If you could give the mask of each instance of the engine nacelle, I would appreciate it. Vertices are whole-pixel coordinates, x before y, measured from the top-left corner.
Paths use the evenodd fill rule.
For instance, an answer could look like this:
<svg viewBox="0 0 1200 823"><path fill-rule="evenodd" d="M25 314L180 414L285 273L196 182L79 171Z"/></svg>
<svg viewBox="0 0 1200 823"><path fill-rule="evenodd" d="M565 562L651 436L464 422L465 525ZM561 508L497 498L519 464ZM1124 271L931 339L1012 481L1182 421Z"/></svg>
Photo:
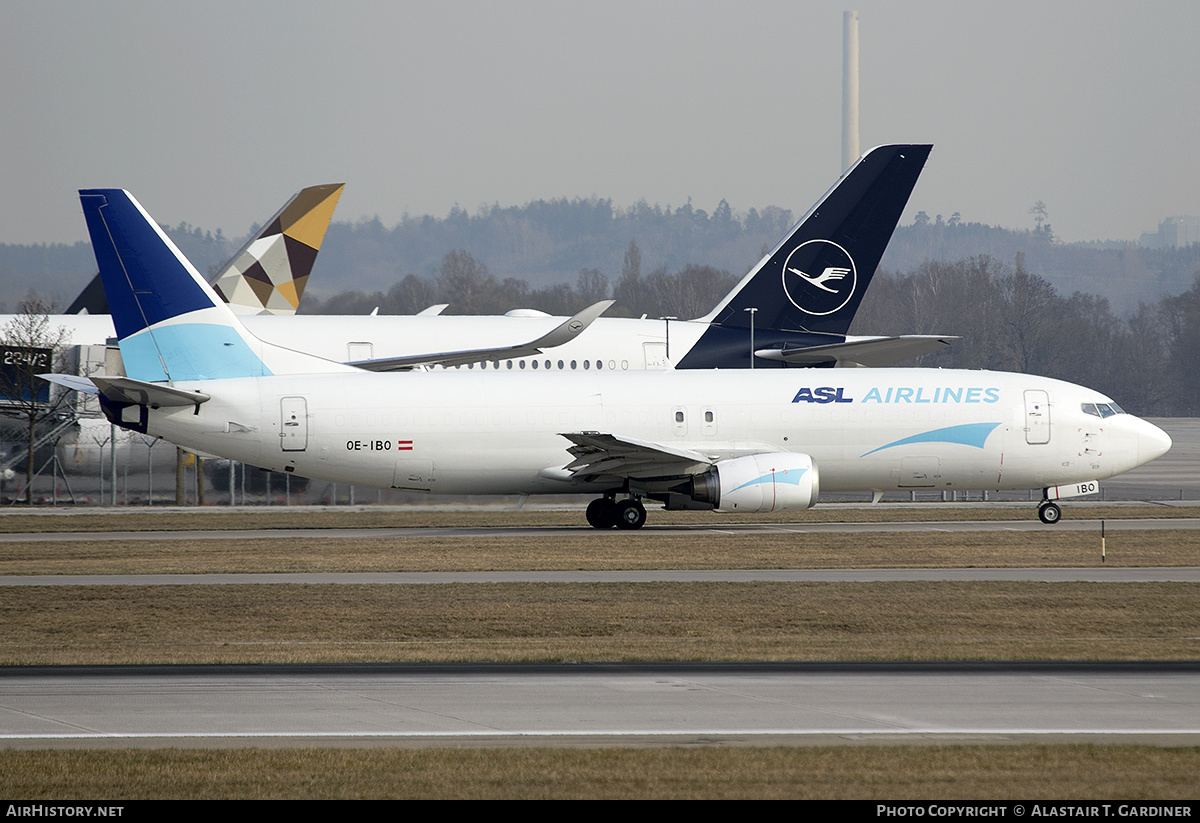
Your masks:
<svg viewBox="0 0 1200 823"><path fill-rule="evenodd" d="M816 503L819 493L819 481L817 468L809 455L793 453L768 453L717 462L708 472L693 479L692 498L700 502L711 504L717 511L751 513L801 509L807 509Z"/></svg>

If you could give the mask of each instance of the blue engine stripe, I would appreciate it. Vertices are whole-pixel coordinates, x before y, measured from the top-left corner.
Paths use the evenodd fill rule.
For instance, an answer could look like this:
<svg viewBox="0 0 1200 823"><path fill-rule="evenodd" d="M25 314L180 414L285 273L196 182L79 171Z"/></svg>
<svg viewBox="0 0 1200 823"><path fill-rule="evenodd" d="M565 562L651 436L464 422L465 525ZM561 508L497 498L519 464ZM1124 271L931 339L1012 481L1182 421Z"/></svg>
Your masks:
<svg viewBox="0 0 1200 823"><path fill-rule="evenodd" d="M765 474L759 477L746 482L735 488L730 493L735 492L752 485L774 483L787 484L799 486L802 477L809 470L805 469L800 469L799 471L785 470Z"/></svg>

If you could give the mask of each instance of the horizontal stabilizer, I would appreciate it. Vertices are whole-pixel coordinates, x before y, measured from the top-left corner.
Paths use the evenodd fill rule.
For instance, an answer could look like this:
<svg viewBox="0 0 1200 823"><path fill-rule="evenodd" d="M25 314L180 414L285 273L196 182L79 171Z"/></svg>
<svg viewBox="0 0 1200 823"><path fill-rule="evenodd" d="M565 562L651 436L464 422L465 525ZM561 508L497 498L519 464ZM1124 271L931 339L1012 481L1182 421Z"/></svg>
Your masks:
<svg viewBox="0 0 1200 823"><path fill-rule="evenodd" d="M489 349L479 349L417 355L351 362L350 365L372 371L390 371L437 365L448 367L483 361L518 358L540 354L543 350L556 347L573 340L586 329L606 310L613 304L613 300L604 300L592 305L570 318L548 333L528 343L514 346Z"/></svg>
<svg viewBox="0 0 1200 823"><path fill-rule="evenodd" d="M94 383L88 378L74 375L64 374L41 374L37 377L65 388L93 396L98 395L98 390Z"/></svg>
<svg viewBox="0 0 1200 823"><path fill-rule="evenodd" d="M806 366L834 364L840 366L885 367L906 359L937 351L950 345L951 340L960 339L956 336L940 335L900 335L902 336L850 338L846 342L805 347L764 349L756 350L755 355L761 358Z"/></svg>
<svg viewBox="0 0 1200 823"><path fill-rule="evenodd" d="M163 407L197 406L211 399L210 395L195 391L187 391L156 383L149 383L125 377L103 377L97 376L90 379L106 399L120 403L128 403L156 408Z"/></svg>

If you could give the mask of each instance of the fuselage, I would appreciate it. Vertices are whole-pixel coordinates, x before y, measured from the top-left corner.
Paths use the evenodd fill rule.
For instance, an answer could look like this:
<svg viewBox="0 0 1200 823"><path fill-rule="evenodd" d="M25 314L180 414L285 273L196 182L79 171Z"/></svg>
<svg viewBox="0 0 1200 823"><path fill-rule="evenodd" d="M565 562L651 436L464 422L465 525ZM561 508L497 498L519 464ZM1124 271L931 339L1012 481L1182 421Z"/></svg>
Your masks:
<svg viewBox="0 0 1200 823"><path fill-rule="evenodd" d="M1092 390L1049 378L983 371L874 369L862 370L675 371L631 373L440 372L321 374L176 383L177 388L201 390L213 399L198 406L146 410L146 431L193 449L300 476L384 488L394 487L455 494L526 494L594 491L611 485L611 480L574 478L562 469L571 461L562 432L600 432L701 453L716 461L757 453L793 452L809 455L819 470L822 491L918 489L1003 489L1036 488L1111 477L1162 455L1171 439L1154 425L1126 413L1113 413L1111 400Z"/></svg>

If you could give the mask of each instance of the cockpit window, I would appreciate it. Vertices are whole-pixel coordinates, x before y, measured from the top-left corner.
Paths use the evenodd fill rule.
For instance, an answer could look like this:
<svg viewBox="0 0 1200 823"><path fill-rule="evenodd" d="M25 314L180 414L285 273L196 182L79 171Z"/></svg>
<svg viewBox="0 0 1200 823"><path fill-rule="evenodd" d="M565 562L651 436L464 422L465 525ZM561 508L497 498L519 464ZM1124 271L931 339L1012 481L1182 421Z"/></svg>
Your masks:
<svg viewBox="0 0 1200 823"><path fill-rule="evenodd" d="M1080 408L1084 413L1103 418L1106 418L1117 414L1125 413L1116 403L1102 403L1098 404L1090 403L1083 403Z"/></svg>

